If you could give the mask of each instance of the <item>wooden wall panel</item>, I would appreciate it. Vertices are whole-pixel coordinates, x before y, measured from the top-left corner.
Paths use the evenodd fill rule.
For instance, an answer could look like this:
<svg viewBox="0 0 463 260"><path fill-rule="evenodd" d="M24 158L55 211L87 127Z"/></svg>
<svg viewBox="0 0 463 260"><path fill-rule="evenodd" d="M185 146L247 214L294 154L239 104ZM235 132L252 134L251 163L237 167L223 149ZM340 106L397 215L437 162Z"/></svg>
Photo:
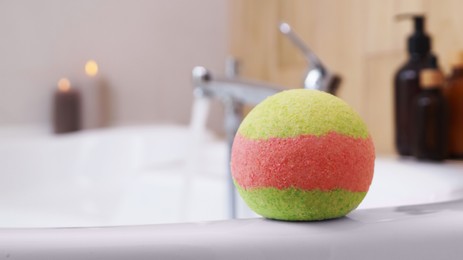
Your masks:
<svg viewBox="0 0 463 260"><path fill-rule="evenodd" d="M455 0L322 0L231 0L232 13L231 18L231 53L239 58L243 65L243 76L267 81L293 88L301 86L306 64L298 52L278 31L277 26L280 21L287 21L321 58L328 67L341 74L343 80L339 95L356 109L367 122L379 153L393 153L393 77L395 72L406 60L406 39L412 30L412 23L408 21L396 22L395 15L402 13L426 13L428 17L427 26L433 37L434 52L438 54L443 68L448 70L448 64L454 52L463 47L463 16L459 14L463 7L463 1Z"/></svg>
<svg viewBox="0 0 463 260"><path fill-rule="evenodd" d="M463 9L463 1L459 0L431 1L424 1L424 7L429 17L429 25L428 27L430 32L433 37L433 47L438 55L442 68L448 72L450 63L457 50L463 49L463 16L461 12Z"/></svg>

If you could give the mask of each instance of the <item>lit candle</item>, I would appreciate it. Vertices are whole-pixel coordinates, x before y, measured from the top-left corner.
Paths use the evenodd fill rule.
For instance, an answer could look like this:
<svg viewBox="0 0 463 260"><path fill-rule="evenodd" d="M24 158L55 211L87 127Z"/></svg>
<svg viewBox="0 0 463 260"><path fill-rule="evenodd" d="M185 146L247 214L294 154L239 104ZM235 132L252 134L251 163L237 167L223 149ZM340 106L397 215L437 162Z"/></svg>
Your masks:
<svg viewBox="0 0 463 260"><path fill-rule="evenodd" d="M83 91L83 114L84 128L88 129L95 128L103 127L108 125L109 115L109 90L105 80L99 73L99 67L96 61L92 60L88 60L86 63L84 68L87 78L85 81Z"/></svg>
<svg viewBox="0 0 463 260"><path fill-rule="evenodd" d="M79 92L75 89L71 87L70 81L66 78L63 78L58 81L58 87L55 93L54 98L54 108L53 112L54 128L54 133L65 133L72 132L80 130L80 97Z"/></svg>

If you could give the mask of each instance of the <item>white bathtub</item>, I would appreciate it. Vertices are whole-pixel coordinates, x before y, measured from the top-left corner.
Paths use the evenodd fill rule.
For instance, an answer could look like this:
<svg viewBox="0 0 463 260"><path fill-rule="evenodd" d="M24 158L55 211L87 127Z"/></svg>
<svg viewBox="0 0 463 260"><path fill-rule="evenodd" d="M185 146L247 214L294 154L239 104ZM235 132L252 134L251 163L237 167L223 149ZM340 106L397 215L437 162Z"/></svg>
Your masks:
<svg viewBox="0 0 463 260"><path fill-rule="evenodd" d="M58 136L44 135L29 135L13 137L3 134L6 138L0 139L0 227L67 227L170 223L225 219L227 215L226 182L226 145L209 134L202 137L200 141L194 140L188 128L180 126L156 126L154 127L131 127L85 132Z"/></svg>
<svg viewBox="0 0 463 260"><path fill-rule="evenodd" d="M240 202L239 216L254 219L204 222L214 220L226 220L228 207L227 203L226 146L221 140L209 135L194 139L186 126L144 126L91 131L59 136L0 131L0 258L23 259L130 259L144 258L159 259L195 258L210 259L233 259L249 257L253 259L390 259L412 259L453 259L457 255L463 258L463 250L453 245L463 237L463 164L459 162L447 162L443 164L422 163L390 157L380 157L376 162L374 179L369 193L359 208L345 218L337 220L311 223L287 223L259 219ZM153 225L152 224L197 222L193 224Z"/></svg>

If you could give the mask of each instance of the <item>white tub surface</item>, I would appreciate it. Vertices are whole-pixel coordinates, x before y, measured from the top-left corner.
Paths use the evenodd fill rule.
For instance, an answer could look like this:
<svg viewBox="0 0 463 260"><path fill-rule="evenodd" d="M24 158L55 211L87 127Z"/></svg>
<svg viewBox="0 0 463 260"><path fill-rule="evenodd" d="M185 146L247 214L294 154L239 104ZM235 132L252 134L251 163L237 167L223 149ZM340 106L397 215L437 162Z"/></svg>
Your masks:
<svg viewBox="0 0 463 260"><path fill-rule="evenodd" d="M256 219L210 222L200 223L121 227L58 229L12 229L0 230L0 259L109 259L113 260L124 259L264 259L306 259L327 260L364 259L391 260L412 259L429 260L433 259L448 260L462 259L463 251L461 244L463 240L463 201L413 206L358 210L343 218L329 221L296 223Z"/></svg>

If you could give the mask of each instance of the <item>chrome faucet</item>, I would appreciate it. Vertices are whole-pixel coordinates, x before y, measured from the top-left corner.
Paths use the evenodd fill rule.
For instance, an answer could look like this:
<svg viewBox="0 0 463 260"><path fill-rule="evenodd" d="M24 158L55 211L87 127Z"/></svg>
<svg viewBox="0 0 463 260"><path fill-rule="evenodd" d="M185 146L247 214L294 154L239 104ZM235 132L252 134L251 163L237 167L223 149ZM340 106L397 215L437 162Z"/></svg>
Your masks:
<svg viewBox="0 0 463 260"><path fill-rule="evenodd" d="M255 106L269 96L284 90L288 88L258 81L245 80L238 77L239 64L233 57L226 60L226 77L220 77L212 76L210 72L205 68L200 66L194 67L192 74L194 90L194 96L199 97L218 98L223 103L225 116L224 122L228 146L228 162L230 162L231 150L234 138L240 124L243 118L243 109L244 105ZM285 35L301 50L309 64L309 69L304 81L304 88L311 89L315 89L335 94L340 82L340 77L332 73L323 65L321 61L302 41L292 30L290 26L285 23L280 23L280 31ZM229 218L236 218L236 193L232 178L229 178ZM228 165L228 173L231 177L230 165Z"/></svg>
<svg viewBox="0 0 463 260"><path fill-rule="evenodd" d="M292 29L290 25L284 22L281 22L279 28L281 33L288 37L288 38L302 53L309 67L303 82L304 88L309 89L314 89L324 91L335 95L338 88L341 80L341 77L329 70L324 66L322 62L318 57L301 39Z"/></svg>
<svg viewBox="0 0 463 260"><path fill-rule="evenodd" d="M231 156L231 150L234 138L240 124L243 118L243 109L244 105L248 105L255 106L269 96L284 90L283 87L276 86L261 82L255 81L244 80L237 78L237 72L238 64L234 58L228 58L226 65L226 71L227 77L212 77L211 73L206 68L199 66L195 67L192 72L194 91L194 96L199 97L218 98L223 104L225 113L224 122L225 129L228 147L228 162L230 162ZM230 218L236 218L236 193L232 178L228 178L229 196L228 194L229 204L229 210L228 214ZM231 176L230 164L228 166L228 176Z"/></svg>

